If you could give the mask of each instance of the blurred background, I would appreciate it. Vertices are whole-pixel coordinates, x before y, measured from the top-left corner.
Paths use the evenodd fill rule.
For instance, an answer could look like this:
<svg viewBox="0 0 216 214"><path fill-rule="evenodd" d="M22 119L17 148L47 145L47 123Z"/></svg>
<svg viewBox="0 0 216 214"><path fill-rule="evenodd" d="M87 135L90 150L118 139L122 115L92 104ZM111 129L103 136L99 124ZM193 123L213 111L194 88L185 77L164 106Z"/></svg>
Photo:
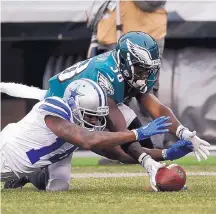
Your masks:
<svg viewBox="0 0 216 214"><path fill-rule="evenodd" d="M216 2L210 1L165 1L158 5L145 1L141 6L137 0L134 9L145 12L142 25L146 19L150 27L148 33L152 34L159 43L160 48L165 48L161 53L162 61L162 67L160 72L159 85L156 89L160 100L171 108L183 124L191 129L195 129L200 137L216 146L216 15L215 11ZM90 47L93 43L93 34L97 37L99 32L105 33L105 30L96 31L88 26L97 13L103 9L102 13L99 18L99 28L103 25L105 21L115 13L116 7L115 1L105 5L106 1L21 1L1 1L1 82L13 82L36 86L42 88L48 88L47 81L52 76L78 61L86 59ZM2 95L1 106L1 129L9 123L18 121L31 109L35 101L14 98ZM121 2L120 7L121 18L132 13L131 5L125 13L124 8L128 7L125 2ZM160 19L152 21L153 13L164 14L164 23ZM162 29L161 37L151 31L151 25ZM99 45L106 46L113 45L104 42L102 37L96 38ZM127 22L122 24L122 32L126 31ZM106 28L110 33L113 26ZM171 136L166 136L168 141Z"/></svg>

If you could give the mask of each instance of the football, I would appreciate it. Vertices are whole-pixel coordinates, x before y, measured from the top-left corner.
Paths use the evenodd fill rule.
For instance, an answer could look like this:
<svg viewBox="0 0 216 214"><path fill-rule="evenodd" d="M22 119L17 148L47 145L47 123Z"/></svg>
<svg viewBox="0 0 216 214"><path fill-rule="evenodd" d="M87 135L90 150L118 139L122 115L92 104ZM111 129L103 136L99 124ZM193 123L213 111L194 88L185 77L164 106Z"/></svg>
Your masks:
<svg viewBox="0 0 216 214"><path fill-rule="evenodd" d="M177 164L171 164L163 168L159 169L156 175L156 183L159 190L160 191L177 191L181 190L184 186L186 182L186 174L183 168Z"/></svg>

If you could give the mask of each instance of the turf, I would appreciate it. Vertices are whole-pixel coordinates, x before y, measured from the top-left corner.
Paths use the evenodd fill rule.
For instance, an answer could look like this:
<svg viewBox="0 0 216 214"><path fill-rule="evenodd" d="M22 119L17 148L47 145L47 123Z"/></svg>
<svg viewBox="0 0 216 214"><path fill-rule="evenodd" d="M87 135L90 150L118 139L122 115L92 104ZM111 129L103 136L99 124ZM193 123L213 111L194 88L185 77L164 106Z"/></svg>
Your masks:
<svg viewBox="0 0 216 214"><path fill-rule="evenodd" d="M215 213L216 207L216 176L188 176L187 179L188 190L177 192L149 192L145 189L150 185L147 177L112 178L92 178L72 179L70 189L70 191L64 192L48 192L38 191L31 185L26 185L23 189L9 190L3 190L1 195L2 199L1 203L2 213L11 214L22 214L26 213L37 214L45 214L49 213L53 214L80 213L78 214L86 213L90 214L97 213L116 214L122 213L126 214L147 213L171 214L208 213ZM98 166L98 158L75 158L73 162L73 172L107 172L109 171L122 172L122 170L126 172L143 170L140 166L136 165ZM216 165L216 158L210 156L209 160L199 163L193 160L195 157L187 157L177 162L185 168L190 167L194 167L195 171L202 171L206 167L210 172Z"/></svg>
<svg viewBox="0 0 216 214"><path fill-rule="evenodd" d="M22 190L9 190L2 191L2 213L13 214L11 213L21 214L26 213L37 214L50 213L54 214L61 213L61 214L68 213L113 213L111 214L120 213L128 214L141 212L146 213L174 214L181 213L215 213L216 207L216 185L212 185L215 181L215 177L205 176L201 177L189 177L188 182L189 190L179 192L155 193L145 191L143 187L148 186L148 181L146 177L123 178L87 179L73 179L71 183L71 190L67 192L51 193L37 191L30 186L26 187Z"/></svg>

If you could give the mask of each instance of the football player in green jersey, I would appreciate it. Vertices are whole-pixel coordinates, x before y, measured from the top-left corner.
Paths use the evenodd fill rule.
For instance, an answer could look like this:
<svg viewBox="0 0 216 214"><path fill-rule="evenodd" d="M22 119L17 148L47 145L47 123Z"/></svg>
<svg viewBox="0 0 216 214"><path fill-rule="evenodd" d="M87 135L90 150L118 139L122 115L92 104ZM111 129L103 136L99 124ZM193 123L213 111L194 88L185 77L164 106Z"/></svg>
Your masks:
<svg viewBox="0 0 216 214"><path fill-rule="evenodd" d="M195 131L192 132L181 124L173 113L171 109L164 105L152 94L148 93L156 83L157 75L161 65L161 61L159 58L159 52L157 44L153 38L144 32L130 32L123 35L119 40L115 49L104 54L100 55L94 57L78 63L68 68L50 79L49 84L50 87L45 97L52 96L57 96L62 97L67 86L70 82L80 78L86 78L95 81L107 91L108 97L108 102L110 111L108 118L107 128L111 131L123 131L129 127L131 129L136 128L141 125L133 110L122 103L129 97L136 97L140 105L143 106L153 119L164 115L166 116L170 116L170 121L172 125L169 129L171 133L184 140L189 140L193 143L195 156L200 161L202 157L206 159L209 154L208 147L210 146L209 143L201 139L197 136ZM126 153L130 154L133 158L138 159L142 153L142 150L139 143L130 143L121 147ZM145 147L152 147L150 138L146 143Z"/></svg>

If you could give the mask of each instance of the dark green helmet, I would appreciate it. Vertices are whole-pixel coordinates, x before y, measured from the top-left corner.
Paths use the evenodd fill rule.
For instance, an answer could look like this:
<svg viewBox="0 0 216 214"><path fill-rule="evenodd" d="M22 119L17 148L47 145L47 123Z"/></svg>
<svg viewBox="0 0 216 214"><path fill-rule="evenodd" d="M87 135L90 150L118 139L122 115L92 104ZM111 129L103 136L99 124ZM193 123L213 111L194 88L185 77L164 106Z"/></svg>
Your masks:
<svg viewBox="0 0 216 214"><path fill-rule="evenodd" d="M158 72L160 68L161 62L159 56L159 51L158 46L154 39L149 35L143 32L136 31L134 32L130 32L125 34L121 36L117 44L115 56L117 61L117 64L125 80L130 86L138 89L141 93L145 93L151 89L156 82Z"/></svg>

